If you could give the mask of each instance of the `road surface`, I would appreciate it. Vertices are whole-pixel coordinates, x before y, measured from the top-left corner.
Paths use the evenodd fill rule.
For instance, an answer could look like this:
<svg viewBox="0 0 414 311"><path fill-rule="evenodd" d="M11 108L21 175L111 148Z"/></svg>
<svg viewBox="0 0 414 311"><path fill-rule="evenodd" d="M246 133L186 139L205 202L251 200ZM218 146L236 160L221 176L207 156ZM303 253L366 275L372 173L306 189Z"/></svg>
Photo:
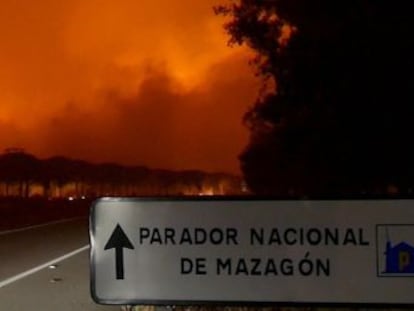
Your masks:
<svg viewBox="0 0 414 311"><path fill-rule="evenodd" d="M120 310L120 306L104 306L95 304L90 297L89 284L89 243L87 219L73 219L15 231L0 232L0 310L16 311L29 310L41 310L45 311L58 310L66 311L73 310Z"/></svg>

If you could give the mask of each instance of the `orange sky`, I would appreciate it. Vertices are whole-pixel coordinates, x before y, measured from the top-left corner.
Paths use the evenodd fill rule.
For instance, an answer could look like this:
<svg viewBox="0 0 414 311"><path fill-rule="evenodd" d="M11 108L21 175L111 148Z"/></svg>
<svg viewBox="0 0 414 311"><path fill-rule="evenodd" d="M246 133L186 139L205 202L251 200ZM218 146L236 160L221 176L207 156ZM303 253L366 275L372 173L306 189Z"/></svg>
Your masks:
<svg viewBox="0 0 414 311"><path fill-rule="evenodd" d="M257 94L258 84L247 64L249 56L246 50L226 47L227 36L222 29L223 19L213 15L212 6L220 0L69 0L0 0L0 148L21 147L40 157L62 155L94 161L114 161L126 164L138 164L173 169L198 169L239 173L237 157L247 142L247 131L241 124L242 116Z"/></svg>

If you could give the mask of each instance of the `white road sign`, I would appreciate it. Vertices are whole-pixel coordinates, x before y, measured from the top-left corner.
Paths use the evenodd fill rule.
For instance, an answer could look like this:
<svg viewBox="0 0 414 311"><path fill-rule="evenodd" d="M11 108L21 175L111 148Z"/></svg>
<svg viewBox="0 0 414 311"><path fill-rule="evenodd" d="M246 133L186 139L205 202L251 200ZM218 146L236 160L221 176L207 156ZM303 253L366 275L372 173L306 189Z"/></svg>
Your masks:
<svg viewBox="0 0 414 311"><path fill-rule="evenodd" d="M296 303L414 304L414 200L275 201L267 200L217 200L120 199L109 198L96 201L91 209L90 224L91 256L91 290L93 299L98 303L109 304L168 304L273 302Z"/></svg>

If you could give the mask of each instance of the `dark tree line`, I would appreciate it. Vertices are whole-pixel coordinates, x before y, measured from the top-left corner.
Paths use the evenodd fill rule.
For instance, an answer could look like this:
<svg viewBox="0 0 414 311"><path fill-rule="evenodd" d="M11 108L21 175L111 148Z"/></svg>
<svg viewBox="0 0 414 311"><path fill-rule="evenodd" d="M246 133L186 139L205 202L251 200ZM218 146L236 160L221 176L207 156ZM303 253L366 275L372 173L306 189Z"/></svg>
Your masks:
<svg viewBox="0 0 414 311"><path fill-rule="evenodd" d="M42 189L40 195L47 197L59 197L64 195L64 189L70 185L72 195L77 196L128 195L184 195L188 194L195 195L201 193L206 194L236 194L240 192L241 183L238 177L222 173L207 173L200 171L173 171L157 169L152 169L142 166L124 166L114 163L95 164L80 160L75 160L58 156L46 159L39 159L32 155L22 151L4 152L0 157L0 196L14 196L29 197L33 192L33 188Z"/></svg>
<svg viewBox="0 0 414 311"><path fill-rule="evenodd" d="M250 142L240 157L241 167L248 185L253 192L260 194L325 196L342 196L358 194L362 191L373 194L384 194L390 185L409 193L414 186L414 149L412 145L414 101L413 88L414 22L408 1L374 0L341 1L323 0L240 0L216 8L216 13L227 15L232 19L224 26L230 36L230 44L245 44L256 52L254 63L258 74L267 85L245 116L245 121L251 132Z"/></svg>

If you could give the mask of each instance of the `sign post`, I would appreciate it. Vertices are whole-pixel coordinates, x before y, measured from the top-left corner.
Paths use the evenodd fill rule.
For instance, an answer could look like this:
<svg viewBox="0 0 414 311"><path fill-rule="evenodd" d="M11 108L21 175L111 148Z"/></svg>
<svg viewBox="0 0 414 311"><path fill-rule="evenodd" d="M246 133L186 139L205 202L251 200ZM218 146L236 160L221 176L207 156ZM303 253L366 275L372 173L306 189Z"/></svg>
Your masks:
<svg viewBox="0 0 414 311"><path fill-rule="evenodd" d="M91 208L90 223L91 257L91 290L93 299L98 303L109 304L158 304L163 305L213 303L306 303L329 304L414 304L414 200L275 201L269 200L200 199L194 198L177 200L167 199L124 199L109 198L97 200Z"/></svg>

